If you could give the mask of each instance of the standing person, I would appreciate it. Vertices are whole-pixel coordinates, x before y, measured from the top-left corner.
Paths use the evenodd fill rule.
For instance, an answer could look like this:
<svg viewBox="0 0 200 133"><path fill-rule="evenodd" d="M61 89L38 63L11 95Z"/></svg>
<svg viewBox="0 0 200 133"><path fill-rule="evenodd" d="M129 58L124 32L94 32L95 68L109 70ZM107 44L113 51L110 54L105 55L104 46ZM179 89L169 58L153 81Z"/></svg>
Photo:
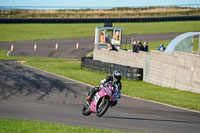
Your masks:
<svg viewBox="0 0 200 133"><path fill-rule="evenodd" d="M137 42L135 41L133 41L132 48L132 52L136 52L137 50Z"/></svg>
<svg viewBox="0 0 200 133"><path fill-rule="evenodd" d="M105 36L103 32L102 31L100 38L100 43L104 43L105 41Z"/></svg>
<svg viewBox="0 0 200 133"><path fill-rule="evenodd" d="M116 47L113 45L111 45L113 44L109 42L108 45L108 49L109 51L113 50L114 51L118 51Z"/></svg>
<svg viewBox="0 0 200 133"><path fill-rule="evenodd" d="M116 31L115 34L114 38L115 40L119 40L119 31Z"/></svg>
<svg viewBox="0 0 200 133"><path fill-rule="evenodd" d="M144 47L141 41L138 41L137 48L137 52L136 50L137 54L139 51L144 51Z"/></svg>
<svg viewBox="0 0 200 133"><path fill-rule="evenodd" d="M159 51L165 51L165 48L163 43L162 42L158 48Z"/></svg>
<svg viewBox="0 0 200 133"><path fill-rule="evenodd" d="M146 40L144 43L144 51L147 52L148 52L148 42Z"/></svg>

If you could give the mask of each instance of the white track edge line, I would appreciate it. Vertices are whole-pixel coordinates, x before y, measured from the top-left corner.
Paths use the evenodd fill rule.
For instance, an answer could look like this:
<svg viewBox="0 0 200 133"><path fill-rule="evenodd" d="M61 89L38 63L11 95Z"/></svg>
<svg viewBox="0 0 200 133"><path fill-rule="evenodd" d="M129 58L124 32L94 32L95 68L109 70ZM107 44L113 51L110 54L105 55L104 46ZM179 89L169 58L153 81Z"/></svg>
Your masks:
<svg viewBox="0 0 200 133"><path fill-rule="evenodd" d="M126 95L122 94L122 96L124 96L130 98L144 101L158 104L166 106L175 108L187 111L198 113L200 113L200 111L193 110L185 108L172 105L168 104L155 101L145 99L133 97ZM55 75L59 77L67 79L72 81L77 82L81 84L86 85L91 87L95 87L86 83L81 82L67 77L65 77L61 75L56 74L51 72L45 71L47 70L42 70L38 68L33 67L23 63L19 63L22 64L30 68L32 68L38 70L43 71L50 74Z"/></svg>
<svg viewBox="0 0 200 133"><path fill-rule="evenodd" d="M10 49L7 53L8 58L10 55L11 51Z"/></svg>

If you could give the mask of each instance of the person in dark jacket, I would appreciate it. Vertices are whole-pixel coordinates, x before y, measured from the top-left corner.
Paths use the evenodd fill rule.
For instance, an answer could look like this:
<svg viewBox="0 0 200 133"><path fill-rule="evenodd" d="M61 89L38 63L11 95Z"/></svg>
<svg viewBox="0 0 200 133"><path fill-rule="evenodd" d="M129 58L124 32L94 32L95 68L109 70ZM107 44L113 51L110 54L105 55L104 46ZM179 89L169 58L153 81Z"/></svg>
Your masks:
<svg viewBox="0 0 200 133"><path fill-rule="evenodd" d="M137 50L137 42L135 41L133 41L132 48L132 52L136 52Z"/></svg>
<svg viewBox="0 0 200 133"><path fill-rule="evenodd" d="M144 43L144 51L147 52L148 52L148 42L146 40Z"/></svg>
<svg viewBox="0 0 200 133"><path fill-rule="evenodd" d="M139 51L144 51L144 47L141 41L138 41L137 48L137 52L136 50L137 54Z"/></svg>
<svg viewBox="0 0 200 133"><path fill-rule="evenodd" d="M111 51L118 51L118 50L113 44L109 42L108 45L108 50Z"/></svg>

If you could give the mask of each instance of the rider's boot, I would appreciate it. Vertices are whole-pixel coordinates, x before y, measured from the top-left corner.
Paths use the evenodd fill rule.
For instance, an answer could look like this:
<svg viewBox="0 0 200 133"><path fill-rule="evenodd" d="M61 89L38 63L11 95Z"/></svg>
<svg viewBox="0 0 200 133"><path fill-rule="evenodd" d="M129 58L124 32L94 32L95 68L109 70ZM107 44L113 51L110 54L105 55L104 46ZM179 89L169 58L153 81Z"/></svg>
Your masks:
<svg viewBox="0 0 200 133"><path fill-rule="evenodd" d="M92 99L96 92L97 93L99 91L99 87L95 87L91 89L89 93L87 99L86 97L86 101L88 101L92 100Z"/></svg>
<svg viewBox="0 0 200 133"><path fill-rule="evenodd" d="M114 105L115 107L117 103L117 100L114 100L112 104L111 105L111 109Z"/></svg>
<svg viewBox="0 0 200 133"><path fill-rule="evenodd" d="M86 96L86 101L90 101L91 99L91 97L89 95L87 98Z"/></svg>

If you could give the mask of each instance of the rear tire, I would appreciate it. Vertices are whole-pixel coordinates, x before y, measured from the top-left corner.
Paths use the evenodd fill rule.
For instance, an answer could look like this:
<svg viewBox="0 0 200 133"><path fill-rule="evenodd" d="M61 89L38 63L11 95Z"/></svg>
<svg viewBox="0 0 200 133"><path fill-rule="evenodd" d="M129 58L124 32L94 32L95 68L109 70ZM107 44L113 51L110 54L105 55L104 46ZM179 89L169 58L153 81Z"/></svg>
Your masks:
<svg viewBox="0 0 200 133"><path fill-rule="evenodd" d="M84 106L82 110L82 114L86 116L89 116L91 114L90 109L88 104L84 105Z"/></svg>
<svg viewBox="0 0 200 133"><path fill-rule="evenodd" d="M103 109L101 111L96 113L96 116L99 117L103 116L107 110L110 105L110 103L109 99L105 98L104 101L105 102L104 105ZM98 104L97 111L99 109L99 105L100 105L103 99L102 98Z"/></svg>

